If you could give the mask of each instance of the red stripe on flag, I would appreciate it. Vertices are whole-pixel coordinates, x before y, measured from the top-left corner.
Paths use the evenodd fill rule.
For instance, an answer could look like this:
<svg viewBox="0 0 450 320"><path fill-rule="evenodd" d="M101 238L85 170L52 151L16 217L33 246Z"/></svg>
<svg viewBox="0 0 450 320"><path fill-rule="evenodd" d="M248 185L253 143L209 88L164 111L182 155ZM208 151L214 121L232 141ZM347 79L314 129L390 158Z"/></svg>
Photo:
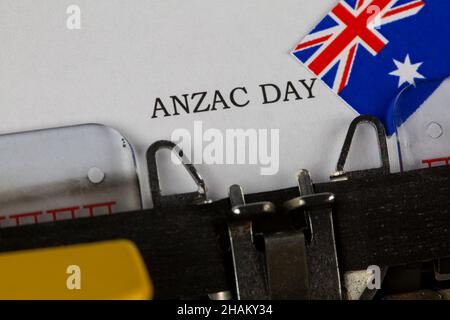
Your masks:
<svg viewBox="0 0 450 320"><path fill-rule="evenodd" d="M367 12L363 11L359 16L355 17L341 2L332 9L333 14L347 26L309 65L310 70L319 76L325 69L327 69L335 58L355 39L358 38L377 53L382 50L385 44L377 35L367 28L367 23L371 22L376 17ZM391 0L373 0L371 4L377 6L382 10L389 4Z"/></svg>
<svg viewBox="0 0 450 320"><path fill-rule="evenodd" d="M383 18L388 17L404 11L407 11L414 8L423 6L426 4L421 0L418 1L410 4L409 4L398 7L391 10L386 13L381 17Z"/></svg>
<svg viewBox="0 0 450 320"><path fill-rule="evenodd" d="M342 80L339 87L338 92L339 93L343 90L347 83L351 68L355 54L356 47L356 43L350 50L348 56L345 67Z"/></svg>
<svg viewBox="0 0 450 320"><path fill-rule="evenodd" d="M358 9L363 5L364 1L365 0L358 0L357 2L356 9Z"/></svg>
<svg viewBox="0 0 450 320"><path fill-rule="evenodd" d="M331 35L324 36L317 39L301 43L295 48L295 51L301 50L324 42L329 39L332 35L330 34Z"/></svg>

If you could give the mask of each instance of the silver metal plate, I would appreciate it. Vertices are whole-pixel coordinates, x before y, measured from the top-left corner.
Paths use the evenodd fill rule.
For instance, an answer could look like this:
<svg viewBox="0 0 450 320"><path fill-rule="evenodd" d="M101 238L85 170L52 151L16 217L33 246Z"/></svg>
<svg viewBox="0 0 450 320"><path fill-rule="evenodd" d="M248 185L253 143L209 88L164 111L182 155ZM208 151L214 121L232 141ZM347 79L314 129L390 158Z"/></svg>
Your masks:
<svg viewBox="0 0 450 320"><path fill-rule="evenodd" d="M0 136L0 227L6 227L65 219L72 219L141 209L142 204L134 154L132 147L120 133L106 126L95 124L80 125L10 134Z"/></svg>

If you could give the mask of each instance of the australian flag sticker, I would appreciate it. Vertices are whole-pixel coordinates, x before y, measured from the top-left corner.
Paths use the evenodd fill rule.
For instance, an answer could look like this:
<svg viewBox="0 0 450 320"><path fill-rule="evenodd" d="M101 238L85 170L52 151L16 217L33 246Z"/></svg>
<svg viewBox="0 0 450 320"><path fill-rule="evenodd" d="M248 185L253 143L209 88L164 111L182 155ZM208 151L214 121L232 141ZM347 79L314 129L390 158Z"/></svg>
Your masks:
<svg viewBox="0 0 450 320"><path fill-rule="evenodd" d="M440 85L439 79L444 79L450 75L450 0L341 0L321 22L295 47L292 54L359 113L377 116L383 121L389 134L395 131L391 118L392 101L401 90L408 86L414 86L418 83L433 79L433 86L423 86L416 95L417 99L408 106L407 116L413 114L420 106Z"/></svg>

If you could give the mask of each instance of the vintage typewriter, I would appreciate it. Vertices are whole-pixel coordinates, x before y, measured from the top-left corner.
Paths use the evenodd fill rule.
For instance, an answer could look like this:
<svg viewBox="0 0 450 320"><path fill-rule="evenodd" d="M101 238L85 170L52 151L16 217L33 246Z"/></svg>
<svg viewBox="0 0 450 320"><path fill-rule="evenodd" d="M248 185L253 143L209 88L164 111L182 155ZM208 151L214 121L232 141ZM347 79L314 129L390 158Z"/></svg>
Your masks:
<svg viewBox="0 0 450 320"><path fill-rule="evenodd" d="M313 184L307 168L292 173L292 188L247 195L239 185L230 185L228 198L213 202L208 199L206 182L177 145L170 141L156 141L147 150L148 177L154 208L142 210L141 192L132 146L119 132L101 125L83 125L0 136L1 159L0 216L0 299L183 299L241 300L292 299L446 299L450 297L450 160L450 114L446 103L431 103L413 125L402 119L402 107L412 98L406 89L397 98L393 107L393 121L399 124L396 131L401 172L391 173L384 127L378 119L370 116L359 116L351 123L334 172L329 182ZM197 191L182 194L162 195L156 155L160 149L168 149L175 153L197 186ZM381 167L347 172L345 166L356 130L361 123L372 124L377 135ZM14 153L14 163L7 159Z"/></svg>

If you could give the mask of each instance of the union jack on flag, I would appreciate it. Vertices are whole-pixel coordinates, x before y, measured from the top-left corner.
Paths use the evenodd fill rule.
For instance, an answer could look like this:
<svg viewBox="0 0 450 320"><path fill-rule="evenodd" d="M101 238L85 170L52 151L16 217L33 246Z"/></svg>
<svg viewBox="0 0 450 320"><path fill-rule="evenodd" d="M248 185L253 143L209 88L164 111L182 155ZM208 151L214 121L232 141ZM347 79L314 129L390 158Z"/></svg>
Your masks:
<svg viewBox="0 0 450 320"><path fill-rule="evenodd" d="M390 102L403 87L416 84L416 82L450 75L450 41L448 37L450 30L450 0L341 0L321 22L295 47L292 54L347 102L352 107L361 114L372 114L384 121L390 134L393 130L388 114ZM423 101L419 105L411 107L410 114L414 112ZM421 97L425 100L432 92L428 92L428 96Z"/></svg>

